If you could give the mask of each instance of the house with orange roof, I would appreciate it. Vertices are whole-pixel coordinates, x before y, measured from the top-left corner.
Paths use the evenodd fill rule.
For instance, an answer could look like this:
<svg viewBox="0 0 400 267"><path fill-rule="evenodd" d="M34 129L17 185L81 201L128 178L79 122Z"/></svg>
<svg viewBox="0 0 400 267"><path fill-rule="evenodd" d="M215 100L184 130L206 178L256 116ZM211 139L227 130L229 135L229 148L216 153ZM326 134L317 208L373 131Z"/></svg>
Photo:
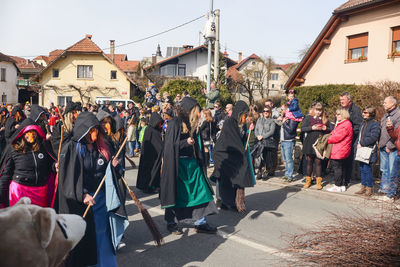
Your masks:
<svg viewBox="0 0 400 267"><path fill-rule="evenodd" d="M208 49L205 45L201 45L196 47L189 45L184 45L180 51L180 52L172 56L170 56L164 59L160 58L161 54L159 52L160 56L156 58L162 60L154 60L151 65L144 68L144 71L148 73L148 76L160 77L164 79L176 78L193 79L197 79L203 81L207 81L208 53ZM226 56L224 56L226 63L226 69L238 63ZM212 59L213 57L213 51L212 53ZM157 50L159 51L159 46Z"/></svg>
<svg viewBox="0 0 400 267"><path fill-rule="evenodd" d="M18 103L24 103L28 101L34 103L38 103L38 95L36 89L36 84L33 80L37 74L41 72L45 68L39 64L32 60L14 56L9 56L16 61L17 66L20 70L17 81L18 95Z"/></svg>
<svg viewBox="0 0 400 267"><path fill-rule="evenodd" d="M39 100L39 105L48 106L52 103L59 105L64 105L70 101L78 101L84 103L95 103L97 98L105 97L119 99L130 99L136 94L139 89L133 79L134 73L138 71L139 65L139 61L128 61L126 54L115 54L113 45L110 54L105 54L92 40L92 36L88 34L84 38L66 49L52 51L48 56L36 57L35 62L43 64L44 68L34 79L38 82ZM111 41L112 46L115 41Z"/></svg>
<svg viewBox="0 0 400 267"><path fill-rule="evenodd" d="M283 65L275 64L272 60L264 59L255 54L249 56L242 60L242 53L239 51L239 59L237 64L229 68L227 72L228 86L236 100L243 100L252 103L263 98L282 95L284 85L289 78L290 72L294 63L287 64Z"/></svg>
<svg viewBox="0 0 400 267"><path fill-rule="evenodd" d="M330 84L372 84L386 80L400 83L400 1L396 0L349 0L334 10L332 15L300 63L287 82L286 87L306 86Z"/></svg>

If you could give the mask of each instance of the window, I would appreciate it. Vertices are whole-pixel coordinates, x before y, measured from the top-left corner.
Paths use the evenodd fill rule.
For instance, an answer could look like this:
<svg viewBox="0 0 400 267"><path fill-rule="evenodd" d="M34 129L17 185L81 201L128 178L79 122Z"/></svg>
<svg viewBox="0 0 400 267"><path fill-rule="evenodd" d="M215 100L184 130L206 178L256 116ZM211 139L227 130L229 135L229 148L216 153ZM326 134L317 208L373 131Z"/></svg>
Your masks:
<svg viewBox="0 0 400 267"><path fill-rule="evenodd" d="M252 65L255 65L257 63L254 61L252 61Z"/></svg>
<svg viewBox="0 0 400 267"><path fill-rule="evenodd" d="M279 74L277 73L271 73L270 76L270 80L278 80L279 78Z"/></svg>
<svg viewBox="0 0 400 267"><path fill-rule="evenodd" d="M72 96L58 96L58 105L61 106L66 106L66 104L69 104L67 103L72 102Z"/></svg>
<svg viewBox="0 0 400 267"><path fill-rule="evenodd" d="M275 88L275 84L272 84L271 87L273 90Z"/></svg>
<svg viewBox="0 0 400 267"><path fill-rule="evenodd" d="M7 95L3 93L2 98L1 102L2 100L2 103L7 103Z"/></svg>
<svg viewBox="0 0 400 267"><path fill-rule="evenodd" d="M186 64L178 64L178 76L186 76Z"/></svg>
<svg viewBox="0 0 400 267"><path fill-rule="evenodd" d="M78 65L77 74L77 78L93 78L93 66L91 65Z"/></svg>
<svg viewBox="0 0 400 267"><path fill-rule="evenodd" d="M284 87L284 85L282 83L280 86L281 91Z"/></svg>
<svg viewBox="0 0 400 267"><path fill-rule="evenodd" d="M163 76L167 76L172 77L176 76L176 65L172 64L167 65L163 66L160 69L160 75Z"/></svg>
<svg viewBox="0 0 400 267"><path fill-rule="evenodd" d="M348 37L348 57L347 61L350 62L354 62L358 61L365 60L368 58L368 33L362 33L364 34L360 34Z"/></svg>
<svg viewBox="0 0 400 267"><path fill-rule="evenodd" d="M400 26L393 28L392 29L393 33L392 40L392 53L395 55L400 55Z"/></svg>
<svg viewBox="0 0 400 267"><path fill-rule="evenodd" d="M117 71L111 71L111 75L110 79L113 79L111 80L116 79L117 79Z"/></svg>
<svg viewBox="0 0 400 267"><path fill-rule="evenodd" d="M59 76L59 69L53 69L53 76L54 78L58 78Z"/></svg>
<svg viewBox="0 0 400 267"><path fill-rule="evenodd" d="M254 78L261 78L261 73L257 71L255 71L254 74Z"/></svg>
<svg viewBox="0 0 400 267"><path fill-rule="evenodd" d="M0 79L1 77L0 81L6 81L6 69L5 68L1 68L1 75Z"/></svg>

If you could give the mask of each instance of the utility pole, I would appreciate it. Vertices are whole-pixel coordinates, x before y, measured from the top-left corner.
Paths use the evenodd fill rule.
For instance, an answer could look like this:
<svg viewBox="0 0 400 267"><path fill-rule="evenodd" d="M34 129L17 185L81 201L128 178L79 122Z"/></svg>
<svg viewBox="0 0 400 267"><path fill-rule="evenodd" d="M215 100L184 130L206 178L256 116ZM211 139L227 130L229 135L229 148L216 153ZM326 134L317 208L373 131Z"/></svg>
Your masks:
<svg viewBox="0 0 400 267"><path fill-rule="evenodd" d="M207 78L207 92L211 91L210 90L211 80L211 61L212 47L212 42L211 38L208 38L208 61ZM213 0L210 0L210 6L209 19L212 19L213 13Z"/></svg>
<svg viewBox="0 0 400 267"><path fill-rule="evenodd" d="M216 35L214 51L214 79L217 83L218 82L219 72L219 68L220 68L219 64L220 48L219 42L220 38L220 10L218 9L216 10L215 11L215 19L216 31Z"/></svg>

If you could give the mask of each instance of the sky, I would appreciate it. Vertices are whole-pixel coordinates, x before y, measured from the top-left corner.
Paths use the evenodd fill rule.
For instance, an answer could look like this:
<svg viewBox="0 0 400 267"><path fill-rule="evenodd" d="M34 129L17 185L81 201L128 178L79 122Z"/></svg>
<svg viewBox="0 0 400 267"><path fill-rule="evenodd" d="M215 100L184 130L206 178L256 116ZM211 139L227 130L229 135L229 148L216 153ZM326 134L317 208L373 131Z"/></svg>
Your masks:
<svg viewBox="0 0 400 267"><path fill-rule="evenodd" d="M51 50L64 49L84 38L86 34L93 34L92 40L108 54L109 40L115 40L116 46L127 43L159 33L187 22L206 14L210 9L210 0L149 0L143 1L129 0L0 0L0 52L9 55L31 58L41 55L47 55ZM299 51L312 44L332 14L333 10L343 4L347 0L214 0L213 7L221 12L220 39L222 52L226 50L230 58L237 60L239 50L246 57L254 53L262 57L271 56L276 63L283 64L299 61ZM144 57L149 57L156 52L157 43L161 45L161 51L165 56L167 46L199 45L199 32L203 30L206 20L202 18L180 28L147 40L116 48L115 53L127 54L129 60L140 60ZM200 44L205 41L201 37Z"/></svg>

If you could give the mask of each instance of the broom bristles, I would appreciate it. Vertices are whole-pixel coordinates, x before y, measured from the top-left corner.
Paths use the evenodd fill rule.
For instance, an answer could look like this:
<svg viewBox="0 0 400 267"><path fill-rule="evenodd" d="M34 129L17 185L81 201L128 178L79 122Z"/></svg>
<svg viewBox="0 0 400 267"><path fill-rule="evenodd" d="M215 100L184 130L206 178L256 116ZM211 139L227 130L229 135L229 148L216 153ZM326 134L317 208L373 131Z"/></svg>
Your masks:
<svg viewBox="0 0 400 267"><path fill-rule="evenodd" d="M244 212L246 210L244 200L245 197L244 190L243 188L238 188L236 191L236 197L235 201L238 212Z"/></svg>
<svg viewBox="0 0 400 267"><path fill-rule="evenodd" d="M147 210L142 204L133 192L128 188L129 189L129 193L132 199L134 200L135 204L138 208L141 213L143 218L153 237L153 239L157 246L161 246L162 242L163 244L163 239L161 234L158 229L157 225L154 222L151 216Z"/></svg>

